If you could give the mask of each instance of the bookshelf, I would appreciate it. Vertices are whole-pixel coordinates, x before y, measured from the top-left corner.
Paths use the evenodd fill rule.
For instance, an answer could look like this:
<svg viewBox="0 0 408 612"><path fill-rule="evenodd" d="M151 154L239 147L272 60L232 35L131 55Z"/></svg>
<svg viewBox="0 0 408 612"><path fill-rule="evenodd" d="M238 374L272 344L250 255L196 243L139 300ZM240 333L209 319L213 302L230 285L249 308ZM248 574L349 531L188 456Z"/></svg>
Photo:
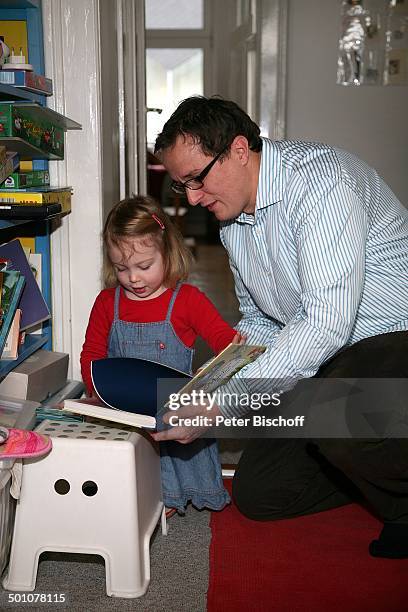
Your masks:
<svg viewBox="0 0 408 612"><path fill-rule="evenodd" d="M43 96L38 95L24 90L11 85L0 83L0 101L35 101L41 103L43 102ZM1 8L0 10L0 16L1 14Z"/></svg>
<svg viewBox="0 0 408 612"><path fill-rule="evenodd" d="M42 255L42 274L41 283L43 295L52 314L51 293L51 268L50 235L52 231L52 220L55 216L38 220L30 219L0 219L0 243L6 242L18 236L35 236L35 251ZM43 40L42 29L41 0L0 0L0 21L25 21L27 29L28 49L28 60L37 74L44 74ZM11 85L0 84L0 102L10 102L20 105L24 104L34 110L41 118L54 120L65 131L69 129L82 129L80 124L59 114L45 106L46 97ZM51 319L43 324L43 334L28 334L17 360L0 362L0 380L15 367L40 347L52 350L52 324ZM32 160L33 170L43 170L48 169L48 159L54 159L53 155L48 155L41 150L16 138L11 137L0 140L0 144L4 144L10 149L19 151L20 159L27 159Z"/></svg>

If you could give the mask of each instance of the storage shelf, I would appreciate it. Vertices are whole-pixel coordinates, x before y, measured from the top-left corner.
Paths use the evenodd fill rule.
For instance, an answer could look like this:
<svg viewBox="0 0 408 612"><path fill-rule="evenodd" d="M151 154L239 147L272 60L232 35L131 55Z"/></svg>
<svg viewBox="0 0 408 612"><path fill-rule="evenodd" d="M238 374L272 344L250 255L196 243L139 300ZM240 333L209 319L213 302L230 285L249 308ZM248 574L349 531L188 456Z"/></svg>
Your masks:
<svg viewBox="0 0 408 612"><path fill-rule="evenodd" d="M16 220L10 220L0 219L0 230L2 229L6 229L12 227L22 224L30 222L32 220L24 220L20 219Z"/></svg>
<svg viewBox="0 0 408 612"><path fill-rule="evenodd" d="M13 103L13 107L20 108L29 109L34 117L38 117L39 120L43 119L47 119L59 127L64 130L81 130L83 125L51 109L36 102L29 98L27 101L23 100L16 101ZM0 87L7 87L15 89L14 86L6 86L0 83Z"/></svg>
<svg viewBox="0 0 408 612"><path fill-rule="evenodd" d="M0 101L14 101L18 102L23 100L40 102L43 97L33 93L14 86L1 83L0 86Z"/></svg>
<svg viewBox="0 0 408 612"><path fill-rule="evenodd" d="M65 216L71 212L61 211L59 213L45 217L39 217L35 218L33 217L29 219L0 219L0 230L14 227L22 224L43 222Z"/></svg>
<svg viewBox="0 0 408 612"><path fill-rule="evenodd" d="M28 52L28 59L35 73L39 75L45 75L45 70L43 48L43 36L41 0L0 0L0 19L9 20L25 21L27 26ZM0 218L0 230L3 230L3 241L5 235L11 237L18 233L35 235L35 251L43 257L42 276L42 289L44 297L51 309L50 234L53 228L53 223L47 220L63 217L68 213L62 212L43 219L39 218L24 219ZM43 119L50 119L57 126L64 130L73 129L80 130L82 125L57 113L50 108L46 107L46 97L41 92L35 93L10 84L0 83L0 102L12 102L18 105L25 105L34 106L39 109L38 114ZM0 379L36 350L41 347L52 350L51 320L43 324L42 335L27 336L26 342L20 353L18 360L6 362L0 362ZM7 141L0 138L0 144L6 145L8 149L17 150L20 154L20 159L31 159L35 170L43 170L48 169L48 159L61 159L38 149L34 146L26 145L22 139L19 144L16 139L6 137Z"/></svg>
<svg viewBox="0 0 408 612"><path fill-rule="evenodd" d="M20 160L44 159L51 160L61 160L61 156L54 155L53 153L47 152L29 143L23 139L18 137L9 137L0 137L0 145L6 146L8 150L16 151L19 154Z"/></svg>
<svg viewBox="0 0 408 612"><path fill-rule="evenodd" d="M51 121L59 127L65 130L82 130L82 125L75 121L57 112L50 108L41 105L36 102L29 102L19 101L21 102L16 102L14 106L19 108L30 109L35 117L36 116L40 119L47 119Z"/></svg>
<svg viewBox="0 0 408 612"><path fill-rule="evenodd" d="M14 9L39 8L39 0L0 0L0 9Z"/></svg>
<svg viewBox="0 0 408 612"><path fill-rule="evenodd" d="M47 335L43 334L27 334L25 340L24 345L20 349L19 355L17 359L13 360L0 360L0 380L2 379L11 371L18 365L26 359L33 353L46 343L48 339Z"/></svg>

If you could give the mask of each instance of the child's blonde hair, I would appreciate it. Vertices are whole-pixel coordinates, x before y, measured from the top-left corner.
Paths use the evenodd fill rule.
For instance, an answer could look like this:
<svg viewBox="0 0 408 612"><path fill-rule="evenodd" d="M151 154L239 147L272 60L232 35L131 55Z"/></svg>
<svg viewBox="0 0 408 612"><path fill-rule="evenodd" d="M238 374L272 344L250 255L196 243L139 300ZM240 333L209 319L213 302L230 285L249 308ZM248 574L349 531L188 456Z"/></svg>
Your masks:
<svg viewBox="0 0 408 612"><path fill-rule="evenodd" d="M129 256L129 248L125 248L131 239L137 238L148 243L152 242L157 246L161 253L164 265L164 277L163 284L167 287L174 288L178 281L185 280L188 276L192 259L191 253L184 243L182 235L157 202L149 196L135 196L121 201L109 212L103 231L104 253L104 263L103 278L105 287L115 287L118 283L116 273L108 254L109 245L113 245L119 248L125 258Z"/></svg>

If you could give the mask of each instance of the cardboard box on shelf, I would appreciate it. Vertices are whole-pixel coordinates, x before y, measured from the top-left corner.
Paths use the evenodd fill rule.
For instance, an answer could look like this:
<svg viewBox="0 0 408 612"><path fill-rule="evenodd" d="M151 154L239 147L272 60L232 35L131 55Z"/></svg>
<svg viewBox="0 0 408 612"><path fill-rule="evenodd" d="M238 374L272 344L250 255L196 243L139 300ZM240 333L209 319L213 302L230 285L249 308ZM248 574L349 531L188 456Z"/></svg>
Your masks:
<svg viewBox="0 0 408 612"><path fill-rule="evenodd" d="M8 148L19 152L21 157L33 157L53 159L64 159L64 126L60 120L56 119L39 105L24 103L0 102L0 132L1 144L5 144ZM30 156L30 146L34 148Z"/></svg>
<svg viewBox="0 0 408 612"><path fill-rule="evenodd" d="M9 189L18 189L32 187L36 187L49 186L50 179L48 170L35 170L28 172L14 172L8 176L2 185L0 185L0 189L6 190Z"/></svg>
<svg viewBox="0 0 408 612"><path fill-rule="evenodd" d="M43 95L52 95L53 91L53 87L52 80L42 75L38 75L32 71L18 69L18 65L12 64L6 67L12 69L8 70L0 70L0 83L14 86ZM15 66L16 70L12 70Z"/></svg>
<svg viewBox="0 0 408 612"><path fill-rule="evenodd" d="M68 354L39 349L8 374L0 384L0 394L19 399L24 399L41 402L64 386L66 382L68 369L69 358Z"/></svg>

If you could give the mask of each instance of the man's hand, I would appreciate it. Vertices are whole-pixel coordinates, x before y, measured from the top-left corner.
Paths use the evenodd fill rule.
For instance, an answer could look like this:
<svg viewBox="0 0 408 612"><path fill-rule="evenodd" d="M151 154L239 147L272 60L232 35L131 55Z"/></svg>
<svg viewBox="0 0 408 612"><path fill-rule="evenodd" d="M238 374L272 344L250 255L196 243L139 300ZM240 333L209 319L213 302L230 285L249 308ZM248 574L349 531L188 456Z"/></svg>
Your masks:
<svg viewBox="0 0 408 612"><path fill-rule="evenodd" d="M221 414L219 408L215 405L210 411L207 404L201 404L197 406L193 405L182 407L175 411L169 411L163 417L164 423L168 423L171 417L173 424L178 419L181 425L173 425L170 429L163 431L149 434L156 441L174 440L183 444L187 444L198 438L215 423L215 417ZM185 424L186 419L192 419L197 416L198 425Z"/></svg>

